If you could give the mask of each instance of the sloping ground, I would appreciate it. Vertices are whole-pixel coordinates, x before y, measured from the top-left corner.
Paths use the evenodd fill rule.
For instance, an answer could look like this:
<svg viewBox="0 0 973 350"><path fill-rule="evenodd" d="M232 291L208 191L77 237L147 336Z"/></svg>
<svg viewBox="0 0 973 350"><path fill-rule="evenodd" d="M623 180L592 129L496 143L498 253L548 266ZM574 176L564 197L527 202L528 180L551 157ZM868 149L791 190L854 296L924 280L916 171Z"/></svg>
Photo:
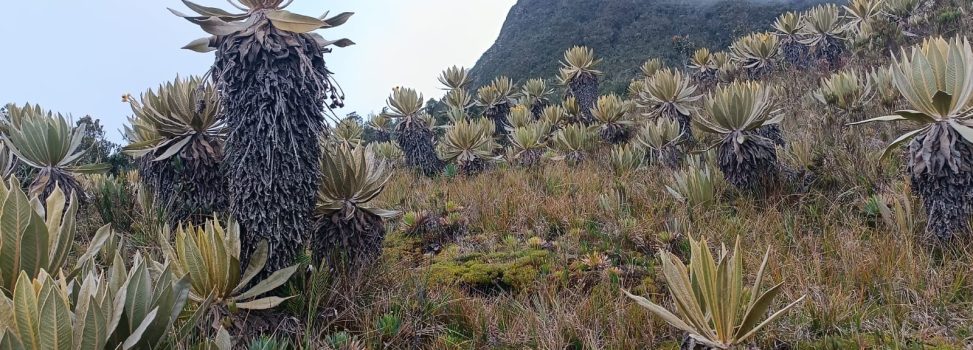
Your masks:
<svg viewBox="0 0 973 350"><path fill-rule="evenodd" d="M515 349L676 349L683 335L622 295L621 288L674 308L655 253L662 249L688 259L687 236L731 244L736 237L743 237L742 255L748 271L743 280L752 282L762 255L769 250L770 264L765 277L785 284L773 310L806 294L807 299L758 334L751 345L761 349L965 349L973 338L973 256L969 238L941 249L923 241L924 211L909 188L902 157L879 158L885 145L911 127L908 123L848 127L846 123L890 112L873 100L857 113L843 113L810 97L822 78L834 73L818 65L808 70L779 69L763 82L774 87L786 117L781 128L790 146L776 149L782 163L804 180L785 181L763 198L718 185L718 204L706 210L691 209L671 196L666 186L675 186L674 172L652 164L623 177L611 172L605 144L579 169L552 160L533 170L499 165L476 177L415 178L402 170L380 198L384 205L418 213L440 213L438 223L465 223L465 228L446 235L410 235L407 225L400 225L388 238L380 277L393 285L394 296L375 294L355 303L361 308L376 310L396 309L401 302L415 303L414 294L438 308L408 314L406 323L421 323L435 317L448 331L434 342L440 348ZM944 9L932 15L922 32L931 35L969 35L973 22L955 16L956 9ZM861 72L889 64L889 49L879 46L844 54L842 68ZM516 76L516 64L497 73ZM643 56L624 68L625 72L635 70ZM710 145L715 139L704 136L700 144ZM920 42L920 37L902 43L907 46Z"/></svg>
<svg viewBox="0 0 973 350"><path fill-rule="evenodd" d="M670 194L680 171L648 162L621 175L612 169L609 145L600 142L577 168L547 157L535 169L497 162L477 176L457 176L453 170L431 179L399 167L373 207L404 210L402 218L390 220L382 257L361 274L347 278L328 269L300 270L286 285L271 294L287 299L273 311L248 312L237 302L209 309L206 323L184 328L189 333L162 347L188 348L226 326L241 349L261 332L274 338L256 339L251 349L281 349L286 342L316 349L677 349L684 335L623 295L623 289L672 309L673 302L656 253L667 250L685 261L690 256L688 238L704 238L714 246L740 239L745 284L753 281L765 252L770 260L763 277L770 284L782 283L773 311L804 295L808 298L758 332L745 349L969 349L973 341L973 238L957 239L942 247L929 244L921 233L928 218L909 187L902 155L880 158L883 146L912 126L906 123L848 127L849 122L887 114L891 109L872 99L853 113L840 112L810 97L822 78L834 73L825 64L801 70L777 66L761 83L774 87L775 103L786 116L781 128L788 145L774 150L790 176L759 194L735 190L724 181L713 181L713 206L692 208ZM109 222L125 232L124 239L112 242L97 259L106 266L116 251L130 259L135 252L161 261L159 215L137 184L138 178L130 174L111 180L114 190L89 177L84 185L99 199L80 208L78 233L87 233ZM939 0L917 33L932 35L973 35L970 1ZM839 68L861 72L889 64L889 47L913 45L923 39L901 37L844 53ZM644 56L626 67L603 67L609 75L634 71ZM716 139L695 129L700 145L712 145ZM8 320L0 299L0 326ZM712 155L704 163L714 173ZM892 104L907 108L903 98ZM78 248L89 239L79 235Z"/></svg>
<svg viewBox="0 0 973 350"><path fill-rule="evenodd" d="M699 47L719 49L727 47L733 39L750 32L767 29L779 14L791 10L802 10L824 0L753 1L743 0L708 1L606 0L520 0L510 11L497 41L480 59L472 70L475 87L487 83L496 76L506 75L518 82L535 77L554 78L564 51L574 45L584 45L595 49L597 56L604 59L601 69L606 72L603 91L623 91L643 61L654 57L662 58L670 64L682 64L689 53Z"/></svg>

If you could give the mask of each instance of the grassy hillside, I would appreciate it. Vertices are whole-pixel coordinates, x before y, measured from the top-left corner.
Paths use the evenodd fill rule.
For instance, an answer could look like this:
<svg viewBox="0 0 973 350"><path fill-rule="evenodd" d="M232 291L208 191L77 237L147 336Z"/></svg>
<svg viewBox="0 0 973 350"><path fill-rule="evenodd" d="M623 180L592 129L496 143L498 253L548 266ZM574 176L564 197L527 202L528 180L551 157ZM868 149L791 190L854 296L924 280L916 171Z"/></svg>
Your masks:
<svg viewBox="0 0 973 350"><path fill-rule="evenodd" d="M699 74L677 85L677 74L665 69L643 80L646 93L633 96L639 109L615 96L601 99L597 120L588 126L552 105L540 121L498 91L518 91L501 81L484 90L493 103L469 110L463 98L450 124L430 125L416 90L395 88L388 113L367 122L350 117L310 145L321 151L312 215L287 222L309 224L310 230L296 232L304 241L288 246L242 240L252 232L225 209L210 209L196 193L230 196L263 195L201 176L232 174L237 164L202 143L186 151L164 151L175 159L161 162L135 151L134 167L110 176L89 173L108 168L79 157L82 135L73 136L65 118L37 107L10 106L0 120L0 177L0 348L46 349L48 340L94 339L108 345L70 348L114 349L129 342L137 348L208 349L511 349L705 349L680 345L693 337L723 342L725 349L864 349L969 350L973 345L973 99L973 15L969 0L920 1L909 20L876 14L865 19L874 32L847 24L836 7L822 7L803 18L831 18L829 27L855 31L835 41L848 49L788 62L782 50L768 50L765 62L746 55L720 66L718 76ZM149 126L175 126L227 116L214 107L222 94L201 80L187 79L142 102L172 101L174 111L134 109L127 153L165 138ZM297 256L268 276L258 276L273 252L292 247ZM711 339L744 320L764 326L745 339ZM190 141L222 146L225 134L189 131ZM668 110L661 90L681 90L667 95L689 115L641 113ZM523 126L498 130L490 119L502 111ZM466 77L456 69L444 79L461 98ZM910 121L861 125L855 122L892 113ZM912 130L917 137L885 156L884 147ZM621 68L602 67L608 75L634 71L644 56ZM730 249L736 254L713 268L706 261ZM268 172L267 183L292 181L293 174ZM18 166L39 168L32 179L12 171ZM190 153L213 156L207 164L191 163ZM206 212L174 220L178 208ZM258 216L273 214L284 205L273 201ZM674 262L691 262L691 277ZM247 246L255 249L249 261L240 257ZM625 139L604 130L639 134ZM371 129L370 144L363 146L364 128ZM219 148L229 155L251 149ZM911 57L891 56L916 47ZM68 330L88 329L74 338ZM763 288L748 289L758 279ZM739 317L705 317L729 313Z"/></svg>
<svg viewBox="0 0 973 350"><path fill-rule="evenodd" d="M699 47L722 49L728 46L734 38L756 30L767 30L778 14L791 10L803 9L824 0L744 1L735 0L721 1L542 0L520 0L511 10L496 42L480 59L472 70L475 86L486 84L495 76L507 75L519 82L535 77L554 78L564 51L574 45L584 45L595 49L597 56L604 59L601 69L606 72L604 91L624 91L629 79L635 76L641 63L650 58L659 57L671 64L684 64L687 55Z"/></svg>

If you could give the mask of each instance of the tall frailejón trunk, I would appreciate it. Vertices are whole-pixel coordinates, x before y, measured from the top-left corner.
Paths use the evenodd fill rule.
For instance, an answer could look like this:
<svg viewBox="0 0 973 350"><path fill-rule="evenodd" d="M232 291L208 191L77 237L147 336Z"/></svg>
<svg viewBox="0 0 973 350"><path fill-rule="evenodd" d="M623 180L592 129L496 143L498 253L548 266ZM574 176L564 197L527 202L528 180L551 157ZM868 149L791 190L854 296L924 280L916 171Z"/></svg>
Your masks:
<svg viewBox="0 0 973 350"><path fill-rule="evenodd" d="M505 102L493 106L484 111L484 115L492 121L494 122L495 127L494 136L505 140L509 132L510 122L509 124L508 118L511 112L511 106L509 102Z"/></svg>
<svg viewBox="0 0 973 350"><path fill-rule="evenodd" d="M168 211L168 223L171 228L183 223L191 223L195 225L201 225L216 215L224 221L227 208L227 176L220 168L220 159L194 158L196 159L180 159L180 180L175 186L175 190Z"/></svg>
<svg viewBox="0 0 973 350"><path fill-rule="evenodd" d="M399 124L396 141L405 156L407 166L424 175L431 177L441 173L445 165L438 157L435 146L435 134L422 122L418 120L406 120Z"/></svg>
<svg viewBox="0 0 973 350"><path fill-rule="evenodd" d="M329 99L331 108L341 107L343 97L331 78L323 57L324 52L310 35L277 30L265 19L259 19L249 29L220 38L213 73L224 104L225 119L229 130L224 168L228 176L229 212L240 223L242 231L242 257L245 264L256 244L265 239L269 244L269 255L265 271L275 271L293 264L296 256L302 252L306 238L310 233L314 219L312 214L319 176L319 137L324 127L325 104Z"/></svg>
<svg viewBox="0 0 973 350"><path fill-rule="evenodd" d="M594 108L598 98L599 80L595 74L585 72L578 75L576 79L572 80L569 85L569 93L576 98L581 111L581 121L585 124L590 126L594 120L591 110Z"/></svg>
<svg viewBox="0 0 973 350"><path fill-rule="evenodd" d="M690 116L682 114L677 111L673 110L673 113L671 113L671 119L678 123L680 127L681 143L691 147L696 145L696 139L692 127L692 121Z"/></svg>
<svg viewBox="0 0 973 350"><path fill-rule="evenodd" d="M175 184L179 182L180 173L170 164L171 160L157 161L152 160L158 155L153 153L136 159L140 178L140 183L144 185L144 189L150 191L157 206L168 210L173 199L175 191Z"/></svg>
<svg viewBox="0 0 973 350"><path fill-rule="evenodd" d="M973 147L948 125L937 124L930 127L928 132L918 136L910 143L908 168L913 190L921 199L927 214L926 235L930 238L944 243L954 237L970 235L970 220L973 215ZM924 153L933 155L925 158Z"/></svg>

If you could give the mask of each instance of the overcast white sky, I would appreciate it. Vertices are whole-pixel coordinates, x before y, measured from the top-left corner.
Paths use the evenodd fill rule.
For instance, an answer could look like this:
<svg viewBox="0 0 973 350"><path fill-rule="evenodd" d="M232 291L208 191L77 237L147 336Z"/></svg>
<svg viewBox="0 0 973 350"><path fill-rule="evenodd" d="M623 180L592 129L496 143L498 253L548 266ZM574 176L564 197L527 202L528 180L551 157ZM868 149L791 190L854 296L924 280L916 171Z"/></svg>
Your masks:
<svg viewBox="0 0 973 350"><path fill-rule="evenodd" d="M0 103L39 103L46 108L69 114L76 118L90 114L102 120L111 139L120 142L119 131L131 109L119 99L124 92L136 95L176 76L204 73L212 63L213 54L200 54L178 49L192 40L206 35L199 28L168 12L166 6L188 12L181 2L176 0L87 0L81 1L33 0L4 3L4 19L0 21L0 37L4 43L0 55ZM348 36L358 45L336 50L325 58L347 94L347 107L337 112L342 115L354 111L363 115L380 110L392 87L397 85L416 87L428 97L441 95L436 77L442 69L454 64L470 67L494 41L514 0L296 0L289 10L315 16L329 10L334 14L347 11L357 12L346 25L319 32L330 40ZM198 0L199 4L230 8L223 0Z"/></svg>

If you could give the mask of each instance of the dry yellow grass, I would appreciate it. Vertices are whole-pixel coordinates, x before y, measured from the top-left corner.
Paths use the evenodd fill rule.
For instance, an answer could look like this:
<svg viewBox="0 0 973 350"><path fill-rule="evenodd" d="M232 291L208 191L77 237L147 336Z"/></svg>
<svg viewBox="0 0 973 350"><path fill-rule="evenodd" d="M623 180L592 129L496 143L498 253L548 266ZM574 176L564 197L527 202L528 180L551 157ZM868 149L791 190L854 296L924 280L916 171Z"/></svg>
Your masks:
<svg viewBox="0 0 973 350"><path fill-rule="evenodd" d="M924 220L920 204L912 202L911 226L903 229L883 219L869 204L870 198L908 198L900 157L884 160L878 157L886 142L902 131L888 125L850 128L845 123L888 112L872 105L859 114L849 115L823 106L809 96L823 72L791 72L778 73L767 81L781 88L781 105L788 117L782 126L790 147L778 150L783 163L796 170L806 170L814 175L806 188L790 182L763 199L731 190L722 195L719 203L707 211L689 209L665 192L672 173L660 167L647 167L621 179L612 174L603 153L577 168L550 161L537 170L500 166L473 178L417 178L401 170L380 199L387 205L410 210L430 210L439 197L462 206L471 226L468 235L453 243L462 249L449 253L462 260L470 254L526 249L533 236L550 242L551 258L529 286L484 293L456 284L429 284L429 290L459 296L453 303L474 321L474 328L458 332L452 339L462 342L460 348L591 348L620 349L669 347L682 336L622 297L619 288L631 288L659 302L669 303L654 254L659 249L669 249L686 258L683 236L705 237L713 242L731 242L737 234L744 238L744 259L753 270L767 247L771 248L771 279L786 282L780 304L807 294L809 299L756 337L760 348L771 348L783 342L797 348L962 348L973 342L973 257L969 240L942 249L929 246L919 239ZM436 259L419 259L405 269L399 262L386 260L380 269L397 268L396 279L423 279ZM624 211L605 207L599 198L613 193L618 183L625 188ZM583 263L590 256L607 256L609 263L590 268ZM852 58L847 67L853 69L885 63Z"/></svg>
<svg viewBox="0 0 973 350"><path fill-rule="evenodd" d="M773 280L787 282L781 302L809 294L808 301L757 337L768 348L776 341L798 344L823 344L821 339L834 338L879 348L923 344L961 347L973 333L971 301L973 261L968 246L960 245L941 252L917 242L918 232L899 232L866 215L865 206L870 195L902 180L892 161L880 165L872 155L878 149L860 146L880 130L856 131L840 130L838 137L855 139L855 143L822 155L828 165L817 170L819 179L806 193L778 193L762 200L731 191L710 211L688 210L664 191L671 174L660 168L645 168L625 179L614 179L603 164L592 162L576 169L553 163L536 170L496 169L474 178L422 179L406 174L395 178L383 198L386 203L413 210L428 208L430 194L439 194L464 207L477 240L459 240L466 253L496 251L497 242L511 236L523 244L534 235L554 243L550 275L540 274L533 287L487 295L466 292L462 286L431 285L430 289L444 288L465 296L459 304L486 322L470 341L481 346L531 346L560 349L562 344L577 344L585 348L633 348L679 338L670 328L655 322L619 294L619 286L652 293L652 299L665 300L665 290L655 268L654 252L660 247L685 252L678 242L669 245L658 236L703 236L712 241L730 242L737 235L744 237L745 260L752 269L768 246L775 266L769 273ZM607 211L598 205L600 195L612 192L615 180L625 184L630 215ZM607 254L610 266L578 273L570 267L590 253ZM421 264L398 272L418 279L426 273L427 265ZM791 141L820 145L821 139L796 139L790 128L784 128ZM819 107L796 105L789 108L806 108L813 113L794 113L812 119ZM387 266L400 268L395 261L386 261ZM517 315L508 320L502 315L512 312Z"/></svg>
<svg viewBox="0 0 973 350"><path fill-rule="evenodd" d="M500 164L475 177L420 178L400 168L378 200L384 208L435 213L452 206L468 227L456 237L416 237L404 232L401 223L390 222L384 256L376 266L354 280L323 283L321 309L308 311L315 289L297 280L283 294L297 297L284 306L300 323L297 338L311 348L323 348L347 334L368 348L411 349L644 349L677 348L682 335L621 294L623 288L667 306L672 304L655 254L662 248L688 259L687 237L703 237L712 242L731 242L738 236L743 238L742 252L750 281L768 246L772 262L766 278L785 282L777 307L806 294L809 298L758 334L754 342L759 348L830 349L969 349L973 340L973 238L934 248L920 240L924 212L908 191L901 157L878 159L885 144L904 130L902 125L879 125L849 128L846 123L890 112L873 103L860 113L849 114L822 105L810 96L821 78L831 73L815 67L807 71L780 71L764 80L778 89L779 104L787 116L781 127L789 146L777 149L780 160L797 175L761 197L729 189L720 193L718 202L706 210L686 207L665 190L672 182L672 170L648 165L622 177L611 172L607 145L603 145L578 168L550 160L531 170ZM846 58L846 69L863 70L888 63L887 50L878 48ZM953 30L968 34L973 16L965 16ZM143 237L134 243L152 251L153 240ZM695 130L703 147L717 141Z"/></svg>

